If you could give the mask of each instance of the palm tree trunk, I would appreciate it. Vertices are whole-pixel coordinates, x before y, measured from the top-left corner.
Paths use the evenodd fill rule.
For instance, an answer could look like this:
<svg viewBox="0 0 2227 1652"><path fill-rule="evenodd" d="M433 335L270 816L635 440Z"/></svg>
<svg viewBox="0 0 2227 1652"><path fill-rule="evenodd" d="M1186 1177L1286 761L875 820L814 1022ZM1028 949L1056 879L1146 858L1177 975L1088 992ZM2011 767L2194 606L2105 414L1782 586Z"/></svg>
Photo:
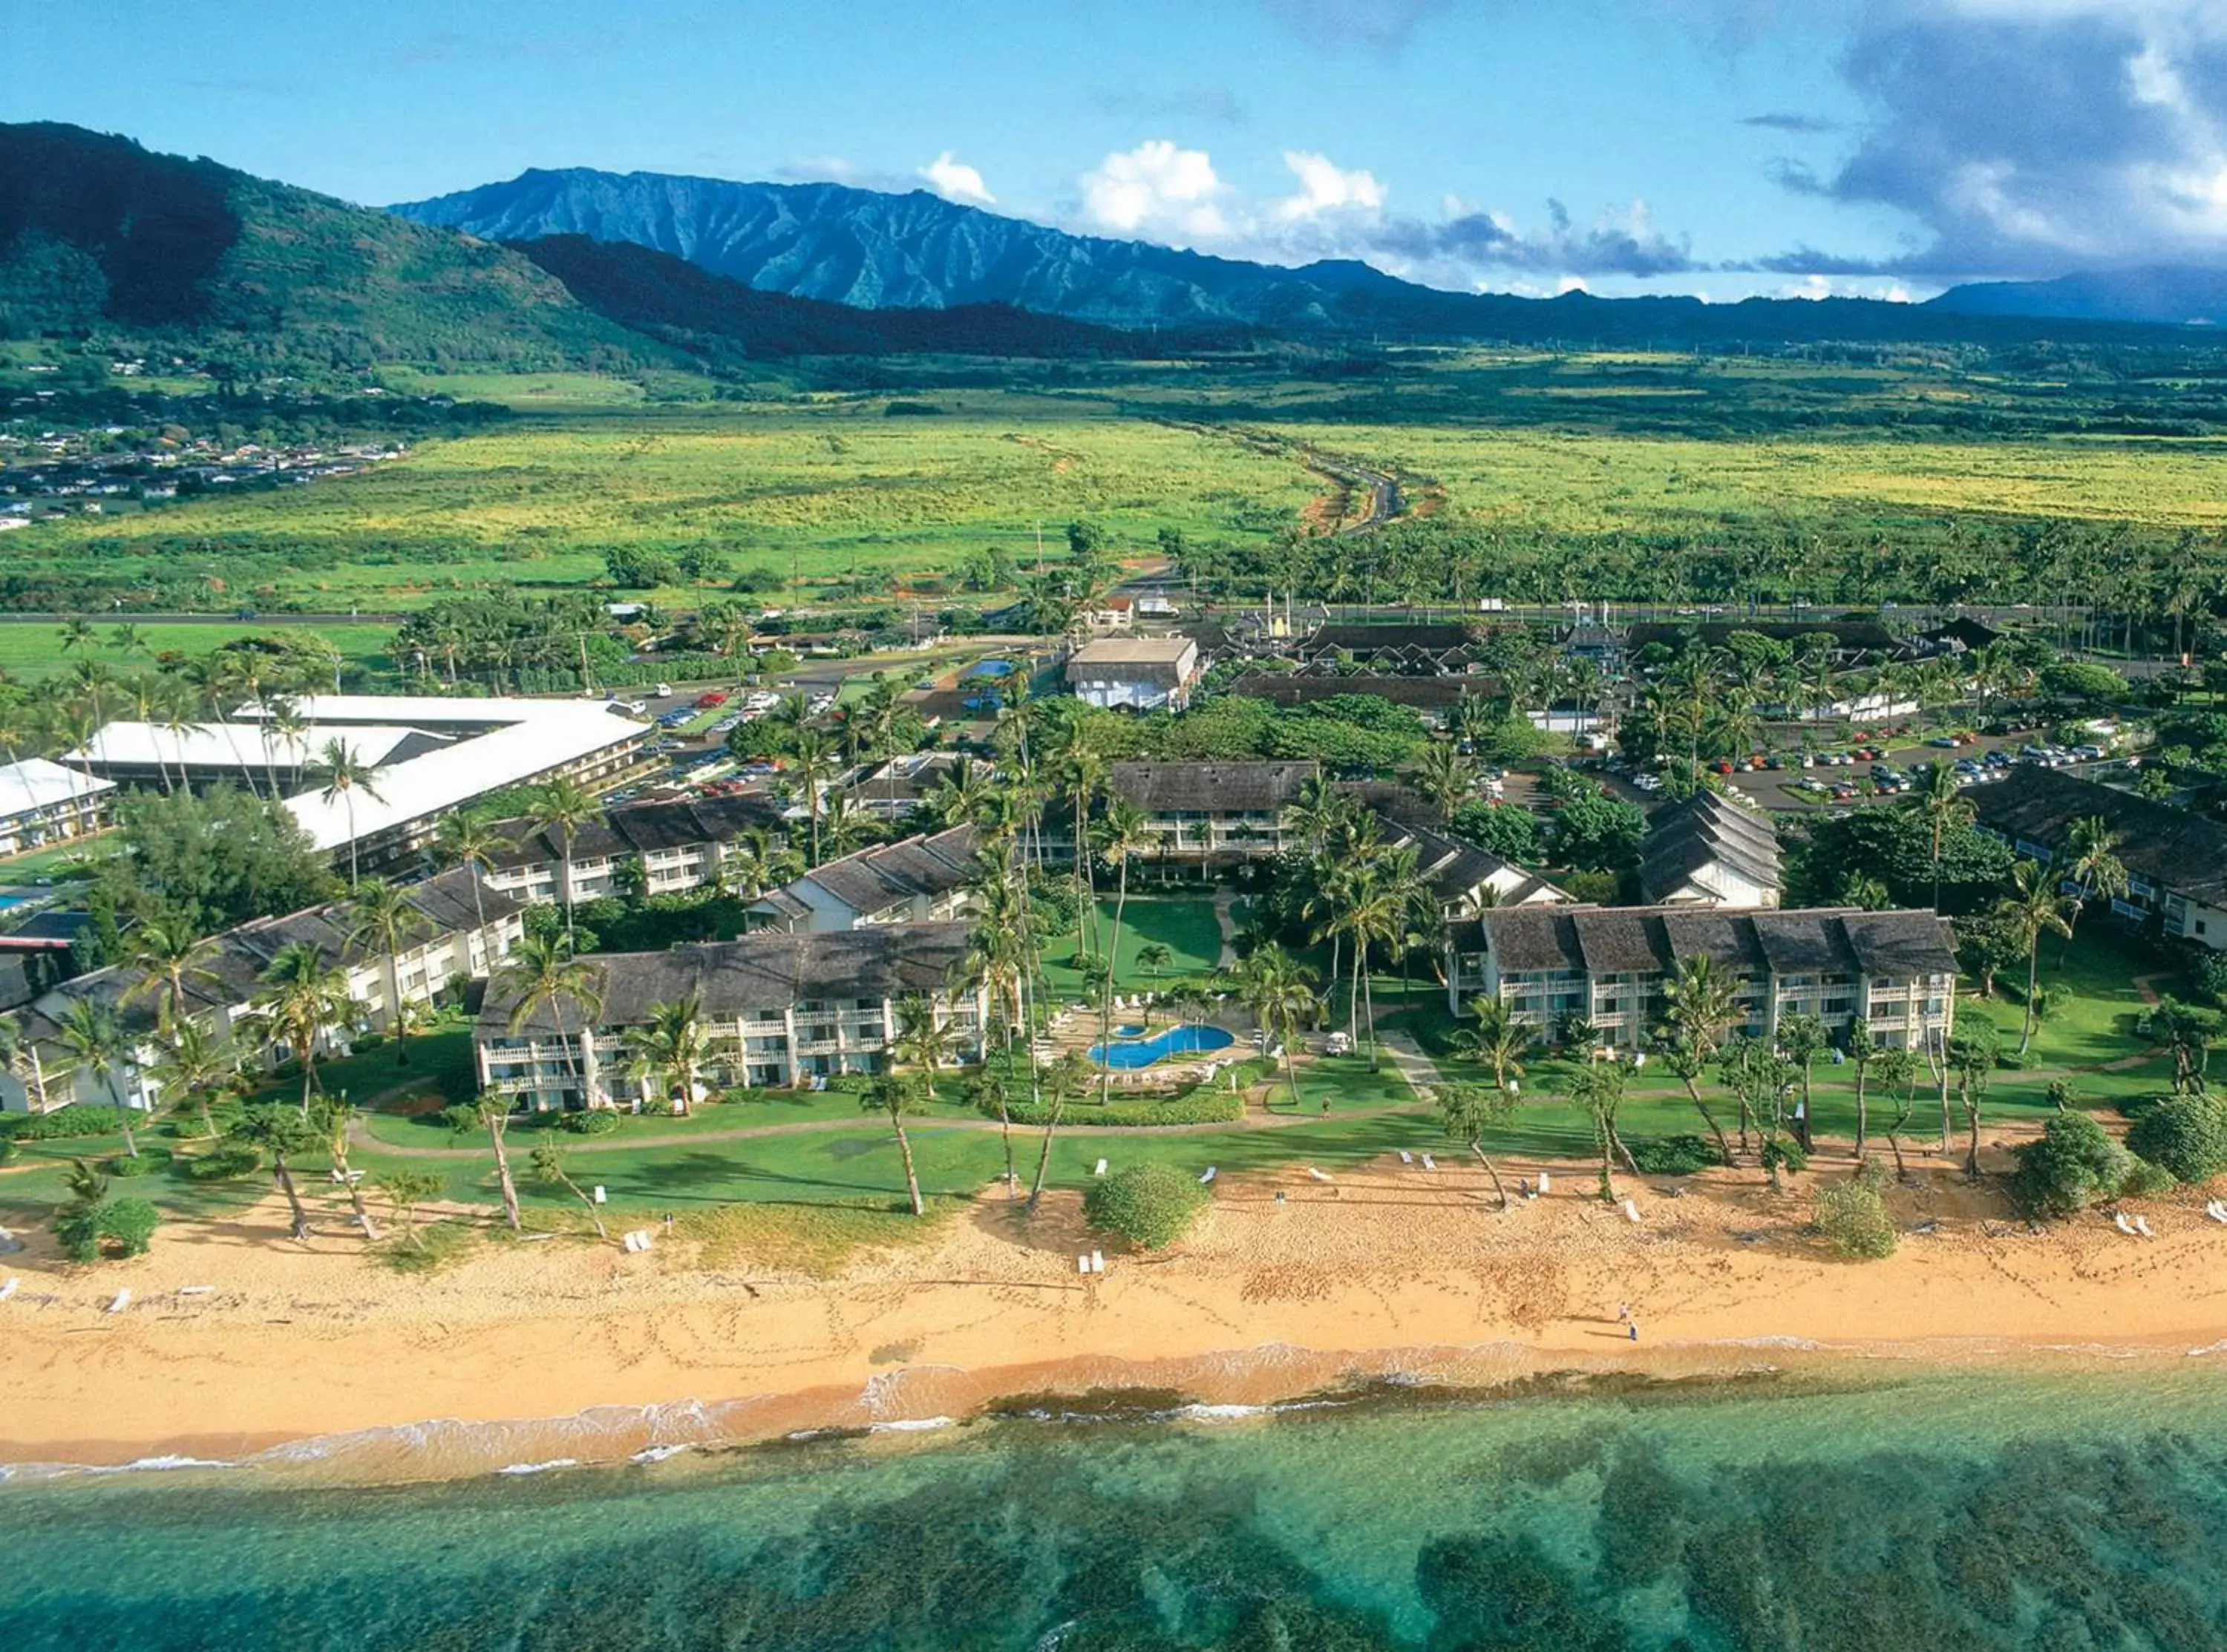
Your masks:
<svg viewBox="0 0 2227 1652"><path fill-rule="evenodd" d="M1103 1057L1110 1053L1109 1045L1114 985L1117 976L1119 950L1125 915L1128 858L1125 852L1120 864L1116 910L1107 958L1107 969L1102 1000L1101 1029L1101 1068L1100 1105L1106 1105L1110 1096L1111 1063Z"/></svg>
<svg viewBox="0 0 2227 1652"><path fill-rule="evenodd" d="M2022 1056L2026 1054L2030 1045L2036 1021L2035 1001L2038 986L2038 965L2040 935L2037 930L2029 952L2029 969L2026 990L2022 1035L2018 1052Z"/></svg>
<svg viewBox="0 0 2227 1652"><path fill-rule="evenodd" d="M1722 1162L1730 1167L1737 1163L1721 1126L1701 1095L1697 1081L1690 1079L1685 1081L1689 1097L1709 1129L1716 1143Z"/></svg>
<svg viewBox="0 0 2227 1652"><path fill-rule="evenodd" d="M1471 1142L1472 1151L1490 1177L1498 1198L1501 1210L1504 1212L1509 1209L1510 1202L1503 1182L1495 1166L1484 1152L1480 1143Z"/></svg>
<svg viewBox="0 0 2227 1652"><path fill-rule="evenodd" d="M1866 1062L1858 1062L1855 1078L1855 1131L1854 1154L1860 1164L1864 1158L1867 1135L1866 1081Z"/></svg>
<svg viewBox="0 0 2227 1652"><path fill-rule="evenodd" d="M903 1161L912 1214L916 1217L925 1215L924 1205L920 1190L912 1152L908 1136L900 1119L893 1115L892 1125Z"/></svg>
<svg viewBox="0 0 2227 1652"><path fill-rule="evenodd" d="M1286 1068L1288 1085L1291 1090L1294 1113L1299 1110L1302 1101L1297 1075L1294 1049L1296 1042L1295 1031L1287 1025L1284 1039Z"/></svg>
<svg viewBox="0 0 2227 1652"><path fill-rule="evenodd" d="M1373 1001L1373 979L1363 973L1363 990L1366 1009L1369 1055L1369 1070L1373 1075L1380 1070L1380 1051L1375 1030Z"/></svg>
<svg viewBox="0 0 2227 1652"><path fill-rule="evenodd" d="M564 882L566 937L568 949L575 945L574 923L574 909L575 903L571 833L565 835L561 866Z"/></svg>
<svg viewBox="0 0 2227 1652"><path fill-rule="evenodd" d="M1032 1215L1040 1202L1046 1178L1054 1132L1058 1123L1062 1104L1056 1093L1052 1100L1042 1139L1040 1154L1026 1208Z"/></svg>
<svg viewBox="0 0 2227 1652"><path fill-rule="evenodd" d="M507 1121L507 1113L495 1113L489 1117L488 1126L506 1221L514 1233L521 1229L522 1221L516 1190L507 1152L505 1136Z"/></svg>
<svg viewBox="0 0 2227 1652"><path fill-rule="evenodd" d="M289 1202L291 1216L291 1237L298 1242L306 1242L310 1236L309 1222L292 1177L282 1153L273 1153L273 1175Z"/></svg>

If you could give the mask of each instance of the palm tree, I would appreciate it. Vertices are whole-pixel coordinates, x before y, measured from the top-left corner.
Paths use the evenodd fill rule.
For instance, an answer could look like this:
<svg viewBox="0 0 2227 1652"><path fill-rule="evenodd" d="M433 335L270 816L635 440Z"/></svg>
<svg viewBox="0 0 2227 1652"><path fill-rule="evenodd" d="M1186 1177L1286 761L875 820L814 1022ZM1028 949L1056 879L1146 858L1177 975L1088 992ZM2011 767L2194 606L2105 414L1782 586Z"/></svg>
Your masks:
<svg viewBox="0 0 2227 1652"><path fill-rule="evenodd" d="M547 1011L561 1040L570 1036L565 1015L567 1003L578 1006L583 1015L583 1029L575 1049L574 1063L585 1106L599 1106L600 1081L594 1038L595 1021L602 1006L601 977L589 961L577 957L555 936L526 936L513 950L507 966L495 982L495 991L513 999L507 1026L514 1036L540 1008Z"/></svg>
<svg viewBox="0 0 2227 1652"><path fill-rule="evenodd" d="M506 1223L514 1233L522 1229L522 1217L516 1187L507 1149L507 1130L512 1110L512 1098L506 1093L490 1089L481 1091L475 1103L482 1124L488 1131Z"/></svg>
<svg viewBox="0 0 2227 1652"><path fill-rule="evenodd" d="M310 1224L287 1162L288 1156L311 1152L328 1140L309 1116L277 1104L250 1107L231 1132L233 1138L270 1153L274 1179L287 1198L291 1215L290 1237L299 1243L310 1238Z"/></svg>
<svg viewBox="0 0 2227 1652"><path fill-rule="evenodd" d="M396 1169L380 1175L377 1184L389 1201L396 1225L405 1241L414 1248L423 1248L416 1227L416 1211L420 1205L441 1192L443 1183L437 1173Z"/></svg>
<svg viewBox="0 0 2227 1652"><path fill-rule="evenodd" d="M1294 1061L1299 1028L1313 1020L1321 1005L1314 986L1315 973L1273 941L1256 947L1237 967L1240 998L1273 1042L1282 1044L1286 1074L1295 1111L1302 1103Z"/></svg>
<svg viewBox="0 0 2227 1652"><path fill-rule="evenodd" d="M2027 1052L2037 1021L2039 949L2043 935L2052 933L2069 937L2072 928L2066 913L2077 903L2060 891L2064 874L2059 863L2026 859L2013 867L2013 892L1999 901L1997 913L2028 954L2029 966L2023 1027L2018 1054L2023 1056Z"/></svg>
<svg viewBox="0 0 2227 1652"><path fill-rule="evenodd" d="M442 864L465 868L470 875L476 928L484 935L483 879L493 875L494 856L512 846L512 840L495 830L493 822L482 813L461 809L450 811L437 822L434 841L435 854Z"/></svg>
<svg viewBox="0 0 2227 1652"><path fill-rule="evenodd" d="M195 1104L207 1139L218 1134L210 1110L209 1096L238 1070L238 1054L229 1040L214 1036L201 1022L189 1018L172 1021L151 1075L165 1096L175 1094L179 1105Z"/></svg>
<svg viewBox="0 0 2227 1652"><path fill-rule="evenodd" d="M1107 985L1101 998L1101 1046L1110 1042L1114 987L1118 980L1118 958L1125 914L1128 871L1131 859L1150 844L1145 813L1126 797L1114 796L1096 830L1095 851L1109 867L1118 870L1118 892L1107 961ZM1101 1102L1104 1102L1110 1091L1112 1067L1106 1063L1101 1075Z"/></svg>
<svg viewBox="0 0 2227 1652"><path fill-rule="evenodd" d="M565 1166L562 1152L554 1145L545 1143L533 1146L530 1155L531 1171L536 1181L545 1185L562 1187L581 1201L587 1211L600 1239L608 1240L608 1229L593 1199L570 1176Z"/></svg>
<svg viewBox="0 0 2227 1652"><path fill-rule="evenodd" d="M815 866L821 863L821 822L825 790L836 772L838 756L834 744L818 729L807 724L797 732L789 761L791 774L804 791L808 812L811 862Z"/></svg>
<svg viewBox="0 0 2227 1652"><path fill-rule="evenodd" d="M1926 820L1930 832L1934 911L1940 910L1941 868L1945 833L1952 827L1969 824L1976 813L1972 804L1960 791L1954 771L1946 762L1936 762L1907 804Z"/></svg>
<svg viewBox="0 0 2227 1652"><path fill-rule="evenodd" d="M925 1209L909 1138L903 1126L903 1115L919 1106L919 1093L909 1079L891 1071L879 1075L861 1099L865 1109L884 1111L890 1122L901 1154L911 1211L916 1217L924 1215Z"/></svg>
<svg viewBox="0 0 2227 1652"><path fill-rule="evenodd" d="M303 1065L300 1115L307 1119L316 1083L316 1063L319 1045L330 1031L346 1024L354 1006L348 995L346 971L327 962L322 951L309 942L297 941L281 947L261 973L252 1012L274 1044L283 1043L296 1053Z"/></svg>
<svg viewBox="0 0 2227 1652"><path fill-rule="evenodd" d="M973 821L979 812L991 780L985 766L968 756L960 755L946 769L923 800L925 810L943 827L949 828Z"/></svg>
<svg viewBox="0 0 2227 1652"><path fill-rule="evenodd" d="M648 1022L627 1030L622 1042L633 1075L657 1081L669 1100L677 1094L681 1113L692 1110L700 1075L712 1056L711 1034L703 1017L700 993L692 992L681 999L654 1003L649 1007Z"/></svg>
<svg viewBox="0 0 2227 1652"><path fill-rule="evenodd" d="M2129 891L2130 874L2116 852L2125 841L2125 834L2113 830L2103 816L2090 816L2074 820L2070 829L2070 858L2067 870L2081 893L2068 911L2066 932L2058 966L2062 971L2068 959L2072 929L2090 898L2123 899Z"/></svg>
<svg viewBox="0 0 2227 1652"><path fill-rule="evenodd" d="M1095 923L1094 870L1088 849L1087 824L1092 805L1106 783L1111 771L1087 723L1078 718L1069 724L1064 741L1055 754L1057 772L1072 808L1074 862L1082 896L1077 909L1077 945L1085 949L1090 946L1089 932Z"/></svg>
<svg viewBox="0 0 2227 1652"><path fill-rule="evenodd" d="M350 949L362 954L380 956L384 961L386 1006L389 1029L395 1037L398 1065L407 1065L408 1017L405 1015L399 975L400 955L413 942L430 934L434 926L402 887L377 877L358 885L342 910L344 942Z"/></svg>
<svg viewBox="0 0 2227 1652"><path fill-rule="evenodd" d="M333 1170L347 1194L357 1224L367 1241L376 1242L380 1236L363 1196L360 1177L350 1173L348 1161L349 1135L358 1110L344 1102L329 1102L317 1112L314 1121L322 1126Z"/></svg>
<svg viewBox="0 0 2227 1652"><path fill-rule="evenodd" d="M1671 979L1665 983L1667 1044L1671 1064L1715 1140L1723 1163L1737 1164L1723 1130L1701 1094L1699 1081L1731 1027L1741 1018L1740 981L1719 967L1707 954L1681 959Z"/></svg>
<svg viewBox="0 0 2227 1652"><path fill-rule="evenodd" d="M1511 1092L1511 1081L1521 1076L1524 1069L1521 1059L1536 1036L1529 1025L1516 1021L1510 1008L1498 998L1477 995L1470 1000L1477 1024L1456 1030L1452 1042L1468 1056L1491 1067L1495 1089L1506 1094Z"/></svg>
<svg viewBox="0 0 2227 1652"><path fill-rule="evenodd" d="M1452 741L1434 741L1425 749L1408 776L1423 796L1433 803L1442 824L1450 824L1463 805L1476 794L1482 772L1471 759L1463 755Z"/></svg>
<svg viewBox="0 0 2227 1652"><path fill-rule="evenodd" d="M318 762L327 774L326 784L320 796L328 805L339 800L344 806L349 836L350 883L353 888L358 878L359 847L355 828L354 801L359 793L376 803L385 801L374 785L377 767L366 763L344 740L335 737L326 742Z"/></svg>
<svg viewBox="0 0 2227 1652"><path fill-rule="evenodd" d="M74 998L58 1024L58 1034L72 1070L88 1073L115 1109L128 1156L138 1157L130 1120L131 1105L117 1082L131 1058L131 1040L113 1005L94 998Z"/></svg>
<svg viewBox="0 0 2227 1652"><path fill-rule="evenodd" d="M927 1101L934 1103L935 1073L951 1055L955 1043L954 1030L948 1024L939 1020L932 1000L923 995L912 994L901 1000L897 1006L900 1026L890 1052L900 1060L923 1068Z"/></svg>
<svg viewBox="0 0 2227 1652"><path fill-rule="evenodd" d="M1403 930L1401 920L1410 898L1407 885L1413 877L1415 856L1410 848L1376 855L1361 863L1343 890L1343 906L1332 920L1350 940L1353 954L1348 1024L1358 1034L1366 1027L1371 1072L1378 1071L1380 1058L1374 1024L1373 983L1367 966L1369 947L1375 943L1394 944Z"/></svg>
<svg viewBox="0 0 2227 1652"><path fill-rule="evenodd" d="M1173 960L1174 954L1171 947L1164 942L1150 941L1140 947L1137 955L1137 963L1156 979Z"/></svg>
<svg viewBox="0 0 2227 1652"><path fill-rule="evenodd" d="M215 975L202 964L214 951L212 942L195 935L189 926L177 918L143 921L132 929L125 942L125 962L141 974L124 992L118 1002L128 1003L159 990L166 998L162 1011L164 1021L173 1030L186 1020L185 1000L188 980L215 980Z"/></svg>
<svg viewBox="0 0 2227 1652"><path fill-rule="evenodd" d="M574 934L575 890L572 869L574 844L580 829L602 817L604 808L596 795L568 776L560 776L532 790L528 817L535 829L555 832L559 840L567 946L571 946Z"/></svg>
<svg viewBox="0 0 2227 1652"><path fill-rule="evenodd" d="M1585 1109L1593 1125L1597 1145L1600 1152L1599 1191L1604 1202L1613 1202L1612 1168L1619 1157L1637 1174L1617 1131L1617 1118L1624 1097L1629 1069L1618 1062L1586 1062L1569 1082L1567 1094Z"/></svg>
<svg viewBox="0 0 2227 1652"><path fill-rule="evenodd" d="M1490 1177L1503 1211L1509 1209L1509 1200L1501 1177L1483 1147L1484 1137L1505 1125L1516 1105L1516 1098L1504 1086L1488 1088L1471 1083L1442 1086L1434 1092L1443 1130L1449 1137L1467 1145Z"/></svg>
<svg viewBox="0 0 2227 1652"><path fill-rule="evenodd" d="M1854 1068L1855 1137L1854 1151L1860 1164L1865 1159L1867 1134L1867 1082L1871 1068L1884 1054L1866 1018L1859 1017L1852 1020L1846 1036L1845 1049L1848 1061Z"/></svg>

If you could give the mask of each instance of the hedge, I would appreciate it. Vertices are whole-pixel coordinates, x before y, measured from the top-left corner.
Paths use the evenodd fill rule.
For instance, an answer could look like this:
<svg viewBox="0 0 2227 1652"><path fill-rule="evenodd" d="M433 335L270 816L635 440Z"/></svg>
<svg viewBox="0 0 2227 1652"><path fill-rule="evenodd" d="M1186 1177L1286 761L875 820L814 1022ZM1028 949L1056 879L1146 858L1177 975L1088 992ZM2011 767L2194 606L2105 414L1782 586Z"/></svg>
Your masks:
<svg viewBox="0 0 2227 1652"><path fill-rule="evenodd" d="M0 1133L19 1141L40 1141L113 1134L118 1132L118 1112L112 1107L84 1103L71 1103L55 1110L0 1118Z"/></svg>
<svg viewBox="0 0 2227 1652"><path fill-rule="evenodd" d="M259 1151L249 1143L227 1143L202 1154L176 1161L189 1179L205 1182L236 1181L260 1171L263 1161Z"/></svg>
<svg viewBox="0 0 2227 1652"><path fill-rule="evenodd" d="M1066 1126L1136 1128L1177 1125L1236 1122L1243 1117L1242 1097L1217 1090L1158 1100L1113 1101L1102 1107L1088 1102L1070 1102L1062 1111L1061 1122ZM1040 1127L1049 1120L1050 1107L1031 1101L1009 1100L1006 1114L1013 1124ZM994 1107L987 1110L989 1116L996 1116Z"/></svg>

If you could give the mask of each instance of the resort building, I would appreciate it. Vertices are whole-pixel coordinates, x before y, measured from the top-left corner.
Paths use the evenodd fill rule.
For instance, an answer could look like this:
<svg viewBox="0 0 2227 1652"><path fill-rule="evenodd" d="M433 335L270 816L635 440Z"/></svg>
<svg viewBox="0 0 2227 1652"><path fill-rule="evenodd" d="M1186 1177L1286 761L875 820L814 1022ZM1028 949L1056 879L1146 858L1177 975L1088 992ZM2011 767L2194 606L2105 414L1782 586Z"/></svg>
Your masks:
<svg viewBox="0 0 2227 1652"><path fill-rule="evenodd" d="M969 910L979 832L967 824L931 835L917 835L826 862L762 899L750 909L755 924L794 934L826 934L872 926L928 923L958 918Z"/></svg>
<svg viewBox="0 0 2227 1652"><path fill-rule="evenodd" d="M571 847L571 899L580 902L636 888L643 894L678 893L718 881L723 865L750 852L743 841L750 833L763 832L772 847L784 847L794 827L781 803L764 793L616 806L575 832ZM495 855L488 884L528 903L564 903L565 847L561 833L525 820L512 820L495 828L511 845Z"/></svg>
<svg viewBox="0 0 2227 1652"><path fill-rule="evenodd" d="M1283 708L1310 705L1337 696L1371 695L1411 709L1433 727L1444 728L1465 697L1488 698L1500 692L1499 679L1486 676L1401 675L1380 673L1350 673L1311 670L1301 672L1254 672L1236 679L1224 692L1234 696L1260 699Z"/></svg>
<svg viewBox="0 0 2227 1652"><path fill-rule="evenodd" d="M1313 762L1122 762L1109 765L1108 790L1141 810L1152 843L1139 858L1147 861L1215 865L1274 856L1292 845L1288 816L1305 783L1320 772Z"/></svg>
<svg viewBox="0 0 2227 1652"><path fill-rule="evenodd" d="M928 802L961 762L968 763L973 775L986 780L996 773L994 765L987 760L947 751L928 751L899 755L879 763L861 766L841 781L839 788L854 809L863 814L890 820L901 820Z"/></svg>
<svg viewBox="0 0 2227 1652"><path fill-rule="evenodd" d="M1783 883L1778 843L1774 827L1766 818L1712 791L1703 790L1655 815L1640 850L1640 880L1643 901L1649 905L1775 909L1779 904Z"/></svg>
<svg viewBox="0 0 2227 1652"><path fill-rule="evenodd" d="M391 724L309 726L283 733L267 722L218 722L172 725L136 721L115 721L103 726L81 746L64 755L65 763L126 788L201 790L220 782L281 799L317 783L324 754L332 742L341 742L361 763L380 769L453 743L452 737Z"/></svg>
<svg viewBox="0 0 2227 1652"><path fill-rule="evenodd" d="M1477 640L1465 623L1334 623L1321 624L1293 647L1297 657L1307 662L1355 662L1374 670L1401 674L1435 675L1464 671Z"/></svg>
<svg viewBox="0 0 2227 1652"><path fill-rule="evenodd" d="M524 903L482 885L475 895L472 875L460 868L409 887L406 892L418 915L420 931L392 957L352 945L344 902L256 921L216 935L182 982L185 1013L219 1036L235 1036L241 1060L252 1064L265 1049L262 1032L251 1024L263 973L280 951L299 941L343 969L352 1017L327 1040L332 1053L345 1053L354 1034L392 1024L390 979L401 1000L428 1004L469 979L487 978L522 936ZM74 1101L152 1108L162 1100L149 1070L157 1060L154 1035L169 990L128 966L112 966L65 982L15 1016L22 1056L0 1079L0 1110L46 1110ZM61 1034L62 1023L81 999L112 1008L136 1043L128 1059L105 1081L70 1062ZM270 1060L290 1059L295 1052L283 1046L266 1052Z"/></svg>
<svg viewBox="0 0 2227 1652"><path fill-rule="evenodd" d="M1417 856L1417 871L1433 892L1446 919L1467 918L1496 908L1567 903L1572 897L1560 889L1477 845L1418 824L1388 824L1387 840L1396 849L1413 849Z"/></svg>
<svg viewBox="0 0 2227 1652"><path fill-rule="evenodd" d="M754 933L732 941L683 946L656 953L592 955L587 960L597 975L591 1037L581 1004L539 1004L514 1028L514 1000L501 984L490 993L474 1034L481 1085L534 1109L660 1099L662 1078L628 1076L626 1033L653 1020L657 1005L694 1001L711 1049L695 1100L707 1088L786 1087L840 1075L879 1072L903 1024L899 1005L908 998L923 998L952 1035L950 1059L954 1064L980 1060L988 1008L985 988L956 984L970 933L964 923L935 922L868 928L837 933Z"/></svg>
<svg viewBox="0 0 2227 1652"><path fill-rule="evenodd" d="M67 842L105 828L110 822L110 810L116 788L111 781L92 777L42 758L31 758L0 766L0 856Z"/></svg>
<svg viewBox="0 0 2227 1652"><path fill-rule="evenodd" d="M1878 1043L1887 1048L1944 1048L1954 1022L1955 952L1948 922L1929 911L1821 909L1789 911L1532 905L1494 909L1454 927L1449 1005L1459 1016L1477 995L1496 998L1522 1023L1550 1036L1575 1021L1591 1024L1601 1045L1631 1049L1645 1044L1668 1009L1663 990L1683 960L1703 955L1740 982L1744 1021L1730 1031L1771 1036L1787 1013L1814 1013L1839 1038L1859 1017L1866 1019Z"/></svg>
<svg viewBox="0 0 2227 1652"><path fill-rule="evenodd" d="M1188 705L1190 691L1202 672L1198 646L1190 637L1109 639L1088 643L1069 655L1064 678L1078 699L1100 709L1182 710Z"/></svg>
<svg viewBox="0 0 2227 1652"><path fill-rule="evenodd" d="M2031 858L2070 858L2073 826L2084 819L2099 819L2121 839L2115 853L2128 872L2128 891L2110 902L2113 913L2135 924L2157 923L2163 936L2187 940L2214 949L2227 949L2227 826L2180 809L2064 773L2032 765L2019 765L2000 782L1968 792L1976 809L1976 826Z"/></svg>

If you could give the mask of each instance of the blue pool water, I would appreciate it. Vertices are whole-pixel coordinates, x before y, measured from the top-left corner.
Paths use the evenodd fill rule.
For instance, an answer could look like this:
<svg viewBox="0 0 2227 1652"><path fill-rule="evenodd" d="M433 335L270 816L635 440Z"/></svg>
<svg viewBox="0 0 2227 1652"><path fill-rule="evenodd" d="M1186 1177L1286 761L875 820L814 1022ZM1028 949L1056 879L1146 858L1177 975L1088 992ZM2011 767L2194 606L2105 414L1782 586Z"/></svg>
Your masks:
<svg viewBox="0 0 2227 1652"><path fill-rule="evenodd" d="M984 660L969 667L962 673L963 679L1000 679L1010 675L1018 668L1013 662L999 660Z"/></svg>
<svg viewBox="0 0 2227 1652"><path fill-rule="evenodd" d="M1116 1041L1111 1045L1093 1045L1088 1052L1089 1060L1119 1071L1146 1067L1171 1055L1211 1052L1228 1048L1235 1042L1234 1034L1219 1028L1193 1023L1171 1028L1149 1040Z"/></svg>

